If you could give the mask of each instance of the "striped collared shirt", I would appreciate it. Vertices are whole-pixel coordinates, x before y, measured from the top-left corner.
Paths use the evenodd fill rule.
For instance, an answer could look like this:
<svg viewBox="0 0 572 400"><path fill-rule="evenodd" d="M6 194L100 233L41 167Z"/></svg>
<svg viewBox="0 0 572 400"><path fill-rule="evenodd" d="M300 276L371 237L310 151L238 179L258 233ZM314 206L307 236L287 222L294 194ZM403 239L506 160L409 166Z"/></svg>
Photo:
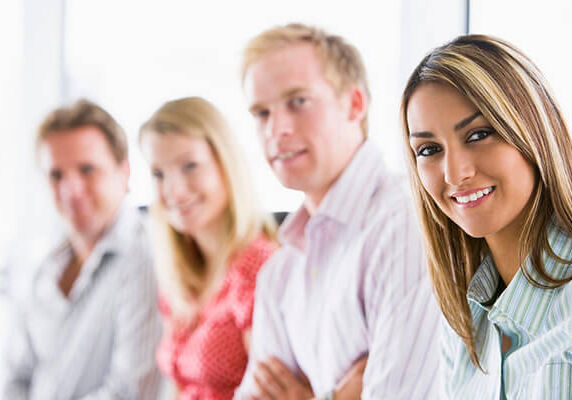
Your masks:
<svg viewBox="0 0 572 400"><path fill-rule="evenodd" d="M31 280L22 302L17 303L11 334L0 358L0 398L14 400L21 399L38 400L99 399L156 399L160 379L154 360L154 352L160 336L160 322L156 305L156 287L149 248L143 226L135 210L123 208L117 220L99 241L82 267L68 297L63 296L58 286L59 276L71 260L72 251L68 241L57 247L40 266Z"/></svg>
<svg viewBox="0 0 572 400"><path fill-rule="evenodd" d="M444 326L442 363L444 398L486 400L509 399L572 400L572 285L568 284L556 289L542 289L531 284L520 269L508 286L495 301L494 298L500 278L490 255L485 258L470 283L467 296L476 331L477 353L485 374L473 365L462 341L448 325ZM572 238L552 224L548 230L549 241L555 254L566 260L572 260ZM560 279L572 276L572 266L559 263L544 255L544 266L549 275ZM499 331L511 339L512 346L503 356ZM528 258L523 267L539 282L544 282L533 270Z"/></svg>
<svg viewBox="0 0 572 400"><path fill-rule="evenodd" d="M252 371L255 361L277 356L294 372L303 372L310 380L314 393L321 396L332 390L356 360L369 353L369 358L364 376L362 399L428 399L432 396L438 361L438 309L433 298L423 259L417 228L400 180L390 176L384 167L378 150L373 143L366 141L321 203L315 215L310 217L304 206L285 221L279 233L282 246L264 266L257 281L252 339L249 364L243 383L234 398L243 399L254 392Z"/></svg>

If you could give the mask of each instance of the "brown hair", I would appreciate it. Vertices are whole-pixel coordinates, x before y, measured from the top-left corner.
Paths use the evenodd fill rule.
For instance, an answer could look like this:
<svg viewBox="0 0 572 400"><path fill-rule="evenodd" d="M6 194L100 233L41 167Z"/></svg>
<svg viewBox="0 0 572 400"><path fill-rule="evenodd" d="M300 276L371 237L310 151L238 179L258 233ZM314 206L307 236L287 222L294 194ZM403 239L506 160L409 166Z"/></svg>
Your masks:
<svg viewBox="0 0 572 400"><path fill-rule="evenodd" d="M127 159L127 139L124 131L111 115L101 107L90 101L85 99L81 99L70 105L58 108L49 113L39 127L36 138L36 148L49 136L74 129L87 126L92 126L98 128L103 134L108 144L117 163L121 163Z"/></svg>
<svg viewBox="0 0 572 400"><path fill-rule="evenodd" d="M372 98L368 87L366 71L359 51L352 45L346 42L342 37L330 34L321 29L298 23L293 23L282 26L278 26L263 32L250 40L243 53L242 70L242 80L244 81L248 68L269 53L293 45L303 43L312 44L323 63L324 73L326 78L338 94L354 85L360 87L364 92L367 103ZM368 132L367 112L361 123L362 132L366 137Z"/></svg>
<svg viewBox="0 0 572 400"><path fill-rule="evenodd" d="M521 262L527 255L542 282L534 280L524 267L522 271L531 283L541 288L555 288L571 280L556 280L545 271L542 256L546 255L566 264L572 263L555 255L548 242L547 227L553 216L558 225L568 233L572 232L572 141L561 112L541 72L523 53L507 42L484 35L467 35L458 38L430 52L415 69L408 81L402 97L401 117L404 128L404 139L408 153L408 166L413 191L424 234L430 272L440 306L449 324L464 341L473 363L480 368L475 345L474 328L466 296L468 287L487 250L485 239L471 237L443 213L424 188L417 172L415 153L409 148L409 128L407 122L408 105L412 95L422 84L435 83L451 86L473 103L504 141L513 146L534 166L539 178L526 210L524 226L519 241Z"/></svg>

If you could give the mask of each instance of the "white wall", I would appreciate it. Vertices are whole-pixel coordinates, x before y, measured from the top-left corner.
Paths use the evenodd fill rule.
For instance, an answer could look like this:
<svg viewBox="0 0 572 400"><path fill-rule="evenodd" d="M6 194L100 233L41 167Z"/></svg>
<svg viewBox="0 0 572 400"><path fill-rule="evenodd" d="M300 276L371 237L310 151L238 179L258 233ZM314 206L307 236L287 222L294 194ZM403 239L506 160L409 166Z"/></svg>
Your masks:
<svg viewBox="0 0 572 400"><path fill-rule="evenodd" d="M111 0L77 0L69 3L67 62L72 97L88 96L101 103L117 116L128 132L132 149L131 159L133 172L131 200L135 203L149 203L152 198L150 180L135 140L138 127L164 101L181 96L198 95L213 101L229 119L247 156L264 205L270 210L293 210L301 202L302 196L281 186L264 162L244 100L239 77L239 66L241 50L252 36L274 25L297 21L315 24L344 36L361 50L368 68L373 97L370 114L373 137L382 143L391 166L395 166L396 147L398 82L400 35L401 8L399 2L372 2L368 0L342 1L318 1L292 0L288 2L275 2L248 0L233 2L214 0L197 6L192 2L180 1L118 2ZM105 29L100 28L104 19Z"/></svg>
<svg viewBox="0 0 572 400"><path fill-rule="evenodd" d="M463 0L452 7L451 2L440 0L429 2L411 0L378 2L368 0L332 1L327 0L278 2L247 0L236 2L214 0L197 6L195 2L170 0L132 1L92 0L4 0L2 4L1 23L10 56L0 71L0 78L6 80L13 95L7 97L2 89L2 108L9 116L3 120L8 128L1 135L7 145L0 149L0 174L13 196L1 196L0 212L0 250L12 241L30 233L35 237L50 237L55 225L53 208L45 186L39 178L33 155L33 135L38 124L48 111L62 102L81 96L87 96L100 103L112 113L126 129L130 138L132 170L130 202L137 204L150 203L152 195L147 169L136 145L137 128L162 102L176 97L198 95L208 98L223 111L233 126L250 164L265 206L270 210L292 210L300 203L302 196L281 186L264 162L245 103L239 79L239 61L242 48L253 35L276 24L299 21L317 25L345 37L359 48L367 66L373 99L370 109L371 136L382 147L389 169L403 171L398 114L400 92L407 76L413 67L430 48L462 32L464 17ZM41 242L34 240L33 245L40 247Z"/></svg>
<svg viewBox="0 0 572 400"><path fill-rule="evenodd" d="M529 56L542 71L550 84L568 122L570 127L572 122L572 75L571 71L572 55L570 41L572 37L572 0L545 0L541 2L529 0L479 0L471 2L471 33L480 33L494 35L511 42Z"/></svg>

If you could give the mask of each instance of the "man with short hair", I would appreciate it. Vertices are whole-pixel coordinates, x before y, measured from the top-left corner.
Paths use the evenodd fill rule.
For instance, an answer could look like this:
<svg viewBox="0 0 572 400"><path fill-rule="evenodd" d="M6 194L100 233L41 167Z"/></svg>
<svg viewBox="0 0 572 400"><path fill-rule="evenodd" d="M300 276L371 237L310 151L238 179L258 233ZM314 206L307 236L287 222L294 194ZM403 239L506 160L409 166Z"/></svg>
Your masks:
<svg viewBox="0 0 572 400"><path fill-rule="evenodd" d="M283 246L266 264L258 277L249 366L235 399L301 399L316 396L326 399L427 399L433 397L438 361L437 329L439 315L425 268L418 230L399 179L389 175L383 165L378 149L367 138L367 117L369 94L365 70L358 51L342 38L305 25L291 24L266 31L251 40L244 53L243 81L247 97L268 162L284 186L305 192L305 203L283 223L278 236Z"/></svg>
<svg viewBox="0 0 572 400"><path fill-rule="evenodd" d="M0 398L5 399L55 400L84 399L156 399L160 378L154 362L155 349L160 337L160 322L156 307L156 285L146 236L137 211L124 205L129 173L126 138L122 129L106 111L91 102L81 100L70 106L57 109L48 115L39 129L36 144L41 168L49 182L56 208L64 224L66 236L51 252L29 280L29 286L16 304L16 319L4 352L1 356Z"/></svg>

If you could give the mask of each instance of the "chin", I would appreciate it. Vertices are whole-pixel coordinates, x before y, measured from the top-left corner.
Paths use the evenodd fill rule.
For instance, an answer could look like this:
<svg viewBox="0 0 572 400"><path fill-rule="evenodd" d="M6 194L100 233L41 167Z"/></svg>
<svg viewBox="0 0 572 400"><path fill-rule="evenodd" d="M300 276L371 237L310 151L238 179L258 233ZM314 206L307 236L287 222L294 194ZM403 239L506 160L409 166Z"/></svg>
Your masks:
<svg viewBox="0 0 572 400"><path fill-rule="evenodd" d="M297 175L296 177L290 175L286 176L280 174L276 174L279 180L282 185L283 186L289 189L306 192L305 191L307 190L309 186L307 182L300 180Z"/></svg>
<svg viewBox="0 0 572 400"><path fill-rule="evenodd" d="M483 238L488 235L490 231L481 227L473 227L475 226L465 227L459 225L464 232L468 235L473 238Z"/></svg>

